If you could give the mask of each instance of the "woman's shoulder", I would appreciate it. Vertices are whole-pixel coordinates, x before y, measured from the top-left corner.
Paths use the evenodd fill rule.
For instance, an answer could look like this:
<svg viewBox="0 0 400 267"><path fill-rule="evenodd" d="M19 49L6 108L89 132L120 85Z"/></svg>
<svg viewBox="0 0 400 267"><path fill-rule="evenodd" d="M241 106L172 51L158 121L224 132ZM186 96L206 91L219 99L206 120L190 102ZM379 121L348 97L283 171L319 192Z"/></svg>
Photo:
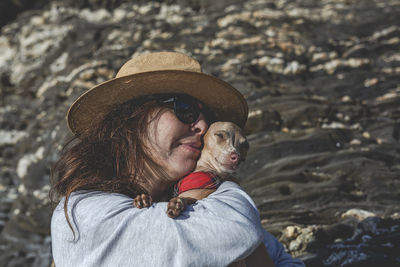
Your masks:
<svg viewBox="0 0 400 267"><path fill-rule="evenodd" d="M217 198L223 201L232 202L239 202L246 203L256 209L257 209L255 204L250 196L236 183L232 181L223 181L216 191L209 196L209 197L213 198Z"/></svg>
<svg viewBox="0 0 400 267"><path fill-rule="evenodd" d="M128 196L122 194L97 191L78 191L72 193L68 199L67 204L67 211L70 221L79 222L84 225L89 223L92 225L112 213L119 212L133 208L132 202L133 200ZM56 222L65 225L66 221L64 207L65 197L60 200L53 212L52 221L52 225Z"/></svg>
<svg viewBox="0 0 400 267"><path fill-rule="evenodd" d="M221 190L232 189L238 189L242 190L242 188L236 183L232 181L223 181L218 188L218 190L223 191Z"/></svg>
<svg viewBox="0 0 400 267"><path fill-rule="evenodd" d="M71 193L68 199L67 208L74 210L86 209L91 210L99 208L102 210L106 210L108 207L123 206L128 206L132 203L132 199L128 196L122 194L97 191L79 191ZM60 200L58 205L55 210L56 211L63 210L64 208L65 197Z"/></svg>
<svg viewBox="0 0 400 267"><path fill-rule="evenodd" d="M92 225L105 219L109 220L122 221L131 217L139 215L139 217L150 217L154 215L158 215L166 210L166 202L154 203L150 209L138 209L133 206L133 199L126 195L118 193L113 193L97 191L79 191L77 192L73 192L70 196L67 203L67 210L68 216L78 222L80 222L85 225ZM66 198L63 198L53 212L53 220L65 220L64 203Z"/></svg>

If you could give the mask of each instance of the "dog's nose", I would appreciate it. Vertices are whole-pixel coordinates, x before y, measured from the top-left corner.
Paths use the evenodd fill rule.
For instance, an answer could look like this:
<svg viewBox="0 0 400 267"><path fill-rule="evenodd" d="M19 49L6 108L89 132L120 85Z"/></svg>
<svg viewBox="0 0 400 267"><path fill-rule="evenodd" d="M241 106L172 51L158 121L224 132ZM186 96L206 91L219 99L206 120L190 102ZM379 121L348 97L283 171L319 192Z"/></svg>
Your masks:
<svg viewBox="0 0 400 267"><path fill-rule="evenodd" d="M232 163L238 163L240 158L240 157L237 153L233 152L232 151L230 158Z"/></svg>

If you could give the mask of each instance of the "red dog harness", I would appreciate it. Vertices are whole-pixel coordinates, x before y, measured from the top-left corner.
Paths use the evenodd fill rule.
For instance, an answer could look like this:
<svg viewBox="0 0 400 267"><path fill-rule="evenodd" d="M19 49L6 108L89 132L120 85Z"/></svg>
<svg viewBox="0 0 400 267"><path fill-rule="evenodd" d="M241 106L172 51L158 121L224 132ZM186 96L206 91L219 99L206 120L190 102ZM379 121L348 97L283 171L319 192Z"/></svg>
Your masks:
<svg viewBox="0 0 400 267"><path fill-rule="evenodd" d="M174 187L174 197L175 197L184 192L193 189L217 189L221 182L218 176L214 174L206 172L193 172L181 179Z"/></svg>

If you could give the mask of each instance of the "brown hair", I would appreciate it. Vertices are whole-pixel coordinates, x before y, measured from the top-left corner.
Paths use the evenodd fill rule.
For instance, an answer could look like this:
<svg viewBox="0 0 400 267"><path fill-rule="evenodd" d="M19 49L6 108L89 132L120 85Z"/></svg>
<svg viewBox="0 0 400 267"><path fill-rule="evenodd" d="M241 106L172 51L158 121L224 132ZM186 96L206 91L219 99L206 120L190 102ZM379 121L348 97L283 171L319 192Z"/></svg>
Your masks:
<svg viewBox="0 0 400 267"><path fill-rule="evenodd" d="M103 122L92 130L85 138L79 139L75 137L65 144L61 156L52 169L50 197L54 203L61 197L65 196L64 212L70 228L74 232L67 213L68 201L72 192L81 190L123 193L134 198L137 194L146 193L146 188L142 187L144 177L153 177L153 183L166 179L166 174L160 166L150 157L149 148L144 144L149 132L148 125L151 120L158 119L162 109L153 117L154 111L160 106L155 98L144 97L132 100L120 105L108 115Z"/></svg>

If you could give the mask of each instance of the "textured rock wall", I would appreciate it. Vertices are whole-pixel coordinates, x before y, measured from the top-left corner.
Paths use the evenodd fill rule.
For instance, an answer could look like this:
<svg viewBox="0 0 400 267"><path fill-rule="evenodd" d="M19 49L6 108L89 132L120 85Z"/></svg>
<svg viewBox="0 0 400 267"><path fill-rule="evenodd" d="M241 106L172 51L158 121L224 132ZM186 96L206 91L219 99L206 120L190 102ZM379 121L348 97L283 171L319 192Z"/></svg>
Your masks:
<svg viewBox="0 0 400 267"><path fill-rule="evenodd" d="M51 209L48 197L50 167L56 160L62 144L70 135L65 123L66 111L75 98L94 85L111 78L127 58L150 51L174 50L193 55L201 62L206 72L230 82L244 94L250 106L250 114L247 129L252 149L239 175L246 191L252 196L259 207L263 226L277 236L294 256L300 257L310 266L396 266L400 261L399 199L400 179L400 89L399 84L400 62L400 27L399 23L400 5L396 0L280 1L233 1L168 1L164 3L145 1L134 4L115 1L83 1L83 6L55 1L41 9L24 12L1 29L0 44L0 232L0 266L49 266L51 257L49 231Z"/></svg>

